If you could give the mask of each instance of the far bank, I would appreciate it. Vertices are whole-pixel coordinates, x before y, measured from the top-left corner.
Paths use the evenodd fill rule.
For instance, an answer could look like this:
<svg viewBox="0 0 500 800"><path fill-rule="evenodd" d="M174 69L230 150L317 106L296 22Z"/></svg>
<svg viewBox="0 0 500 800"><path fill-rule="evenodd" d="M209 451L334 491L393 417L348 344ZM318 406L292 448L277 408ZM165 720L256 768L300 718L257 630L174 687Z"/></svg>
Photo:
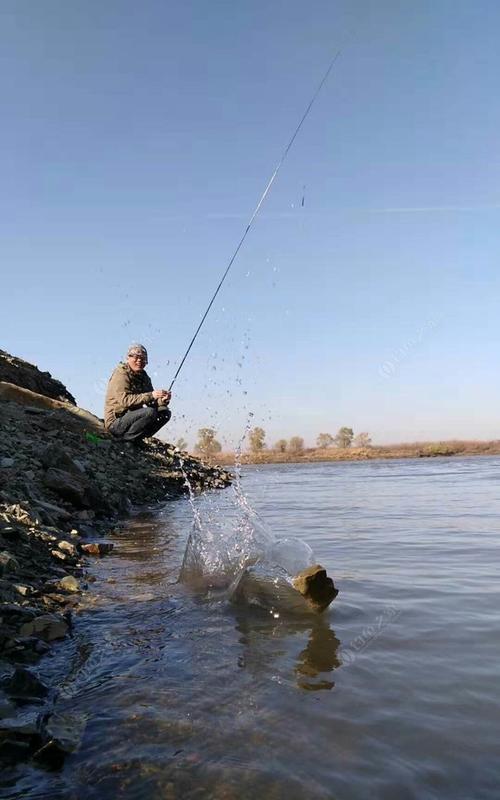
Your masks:
<svg viewBox="0 0 500 800"><path fill-rule="evenodd" d="M217 464L232 465L237 460L243 464L290 463L322 462L327 461L362 461L378 459L422 458L488 455L500 455L500 440L482 441L450 440L447 441L405 443L381 446L372 446L364 448L305 448L301 451L295 452L281 452L271 449L264 449L258 452L245 452L236 459L236 453L217 453Z"/></svg>

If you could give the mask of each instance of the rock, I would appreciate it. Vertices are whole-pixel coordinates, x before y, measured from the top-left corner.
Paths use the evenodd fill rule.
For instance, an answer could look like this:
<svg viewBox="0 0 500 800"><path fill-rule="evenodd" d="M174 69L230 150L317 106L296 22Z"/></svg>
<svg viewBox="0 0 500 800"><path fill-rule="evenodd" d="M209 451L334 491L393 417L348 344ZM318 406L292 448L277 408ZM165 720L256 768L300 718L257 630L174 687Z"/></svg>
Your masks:
<svg viewBox="0 0 500 800"><path fill-rule="evenodd" d="M63 400L73 405L76 405L75 400L62 383L51 376L49 372L42 372L34 365L19 358L17 358L0 349L0 381L14 384L18 386L23 387L37 393L54 399Z"/></svg>
<svg viewBox="0 0 500 800"><path fill-rule="evenodd" d="M29 756L31 748L29 742L25 741L8 738L0 740L0 759L5 762L10 763L25 760Z"/></svg>
<svg viewBox="0 0 500 800"><path fill-rule="evenodd" d="M13 698L25 700L32 699L38 699L47 695L48 691L47 687L31 672L24 668L20 667L15 670L14 674L3 683L4 687Z"/></svg>
<svg viewBox="0 0 500 800"><path fill-rule="evenodd" d="M65 540L63 540L58 543L58 548L62 551L72 556L76 556L77 552L75 545Z"/></svg>
<svg viewBox="0 0 500 800"><path fill-rule="evenodd" d="M19 564L15 557L11 555L8 551L0 551L0 575L14 572L19 570Z"/></svg>
<svg viewBox="0 0 500 800"><path fill-rule="evenodd" d="M0 603L15 603L19 598L15 588L9 580L0 579Z"/></svg>
<svg viewBox="0 0 500 800"><path fill-rule="evenodd" d="M73 474L80 475L85 474L84 470L77 460L73 459L65 448L56 442L50 444L41 452L40 457L41 462L46 469L53 468L60 469Z"/></svg>
<svg viewBox="0 0 500 800"><path fill-rule="evenodd" d="M27 597L33 591L32 587L27 586L19 584L13 586L13 587L20 596Z"/></svg>
<svg viewBox="0 0 500 800"><path fill-rule="evenodd" d="M45 485L61 497L71 503L77 508L83 508L89 505L87 486L87 482L83 476L74 474L61 469L50 467L45 474L43 480Z"/></svg>
<svg viewBox="0 0 500 800"><path fill-rule="evenodd" d="M113 550L114 545L111 543L102 543L92 542L94 543L81 544L80 547L81 552L90 555L101 556L105 555L109 553Z"/></svg>
<svg viewBox="0 0 500 800"><path fill-rule="evenodd" d="M10 701L3 694L0 698L0 720L11 717L15 712L15 708L13 704L9 702Z"/></svg>
<svg viewBox="0 0 500 800"><path fill-rule="evenodd" d="M36 637L17 637L8 641L4 647L6 655L17 664L30 665L36 664L42 655L43 655L50 649L49 645Z"/></svg>
<svg viewBox="0 0 500 800"><path fill-rule="evenodd" d="M0 459L0 468L9 468L13 467L15 463L15 459L10 457L4 457Z"/></svg>
<svg viewBox="0 0 500 800"><path fill-rule="evenodd" d="M294 587L308 602L313 609L320 612L326 609L339 593L335 587L332 579L328 577L325 569L320 565L315 565L303 570L294 577L292 581Z"/></svg>
<svg viewBox="0 0 500 800"><path fill-rule="evenodd" d="M74 576L68 575L57 582L57 587L62 590L71 593L80 591L80 586L78 582Z"/></svg>
<svg viewBox="0 0 500 800"><path fill-rule="evenodd" d="M68 626L64 619L51 615L41 615L22 625L19 632L23 636L30 636L37 635L46 641L52 641L56 639L62 638L68 633Z"/></svg>
<svg viewBox="0 0 500 800"><path fill-rule="evenodd" d="M53 768L61 768L66 755L73 753L79 749L86 724L86 719L84 715L68 712L50 714L41 726L41 737L45 740L42 746L34 754L35 759Z"/></svg>
<svg viewBox="0 0 500 800"><path fill-rule="evenodd" d="M19 624L33 620L36 616L37 613L35 609L27 606L22 606L15 602L13 603L5 603L1 606L0 611L1 618L12 624Z"/></svg>
<svg viewBox="0 0 500 800"><path fill-rule="evenodd" d="M37 733L38 729L38 723L40 716L39 712L29 711L17 715L17 716L0 720L0 731L12 734L25 735L32 735Z"/></svg>
<svg viewBox="0 0 500 800"><path fill-rule="evenodd" d="M36 505L45 510L58 517L62 522L71 518L71 514L67 511L56 505L48 502L37 499L36 501Z"/></svg>
<svg viewBox="0 0 500 800"><path fill-rule="evenodd" d="M57 559L62 561L66 561L68 560L68 556L63 552L62 551L53 549L51 552L52 556L53 556Z"/></svg>

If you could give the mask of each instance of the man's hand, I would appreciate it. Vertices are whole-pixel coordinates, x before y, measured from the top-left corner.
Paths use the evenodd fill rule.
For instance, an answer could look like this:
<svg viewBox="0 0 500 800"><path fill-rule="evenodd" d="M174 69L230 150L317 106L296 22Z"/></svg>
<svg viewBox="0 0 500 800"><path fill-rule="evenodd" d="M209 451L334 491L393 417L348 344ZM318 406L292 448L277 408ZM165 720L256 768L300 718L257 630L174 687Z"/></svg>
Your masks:
<svg viewBox="0 0 500 800"><path fill-rule="evenodd" d="M171 398L171 392L167 390L163 389L153 390L153 398L158 401L162 404L168 404Z"/></svg>

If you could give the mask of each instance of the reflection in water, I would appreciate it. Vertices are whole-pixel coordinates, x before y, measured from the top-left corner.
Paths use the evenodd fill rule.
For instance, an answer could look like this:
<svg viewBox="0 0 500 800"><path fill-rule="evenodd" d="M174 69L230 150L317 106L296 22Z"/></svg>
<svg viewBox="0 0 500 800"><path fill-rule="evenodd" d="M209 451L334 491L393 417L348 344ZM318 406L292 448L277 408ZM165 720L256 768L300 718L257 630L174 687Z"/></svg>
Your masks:
<svg viewBox="0 0 500 800"><path fill-rule="evenodd" d="M320 673L332 672L342 664L337 655L340 642L324 618L319 618L311 629L308 642L306 648L299 654L296 667L297 685L301 688L309 690L332 689L335 685L334 681L323 680L313 681Z"/></svg>
<svg viewBox="0 0 500 800"><path fill-rule="evenodd" d="M236 629L240 634L239 642L244 646L244 651L238 662L239 666L248 670L256 677L271 677L279 683L292 683L287 674L275 674L285 650L289 652L291 639L308 637L306 645L295 657L295 664L289 675L294 674L296 684L299 688L312 691L333 689L335 682L324 677L316 680L321 674L333 672L342 663L337 654L340 644L326 617L318 617L308 621L276 619L258 609L244 609L238 608L234 611L237 621ZM289 655L285 665L289 666Z"/></svg>

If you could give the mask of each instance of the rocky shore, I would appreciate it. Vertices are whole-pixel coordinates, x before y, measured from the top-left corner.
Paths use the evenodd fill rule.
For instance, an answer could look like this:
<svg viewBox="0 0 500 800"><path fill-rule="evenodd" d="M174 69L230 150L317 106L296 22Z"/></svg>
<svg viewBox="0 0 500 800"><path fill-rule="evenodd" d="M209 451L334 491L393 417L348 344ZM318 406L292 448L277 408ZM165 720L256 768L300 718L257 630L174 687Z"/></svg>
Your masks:
<svg viewBox="0 0 500 800"><path fill-rule="evenodd" d="M150 439L138 446L119 442L107 434L100 419L80 408L63 384L33 366L0 350L0 764L5 766L28 758L55 767L79 745L79 722L53 712L57 691L40 680L37 668L41 659L50 652L53 644L70 633L91 573L89 558L104 556L114 547L108 533L134 507L174 499L187 491L187 478L194 491L222 488L230 484L230 474L222 468L209 466L159 439Z"/></svg>

